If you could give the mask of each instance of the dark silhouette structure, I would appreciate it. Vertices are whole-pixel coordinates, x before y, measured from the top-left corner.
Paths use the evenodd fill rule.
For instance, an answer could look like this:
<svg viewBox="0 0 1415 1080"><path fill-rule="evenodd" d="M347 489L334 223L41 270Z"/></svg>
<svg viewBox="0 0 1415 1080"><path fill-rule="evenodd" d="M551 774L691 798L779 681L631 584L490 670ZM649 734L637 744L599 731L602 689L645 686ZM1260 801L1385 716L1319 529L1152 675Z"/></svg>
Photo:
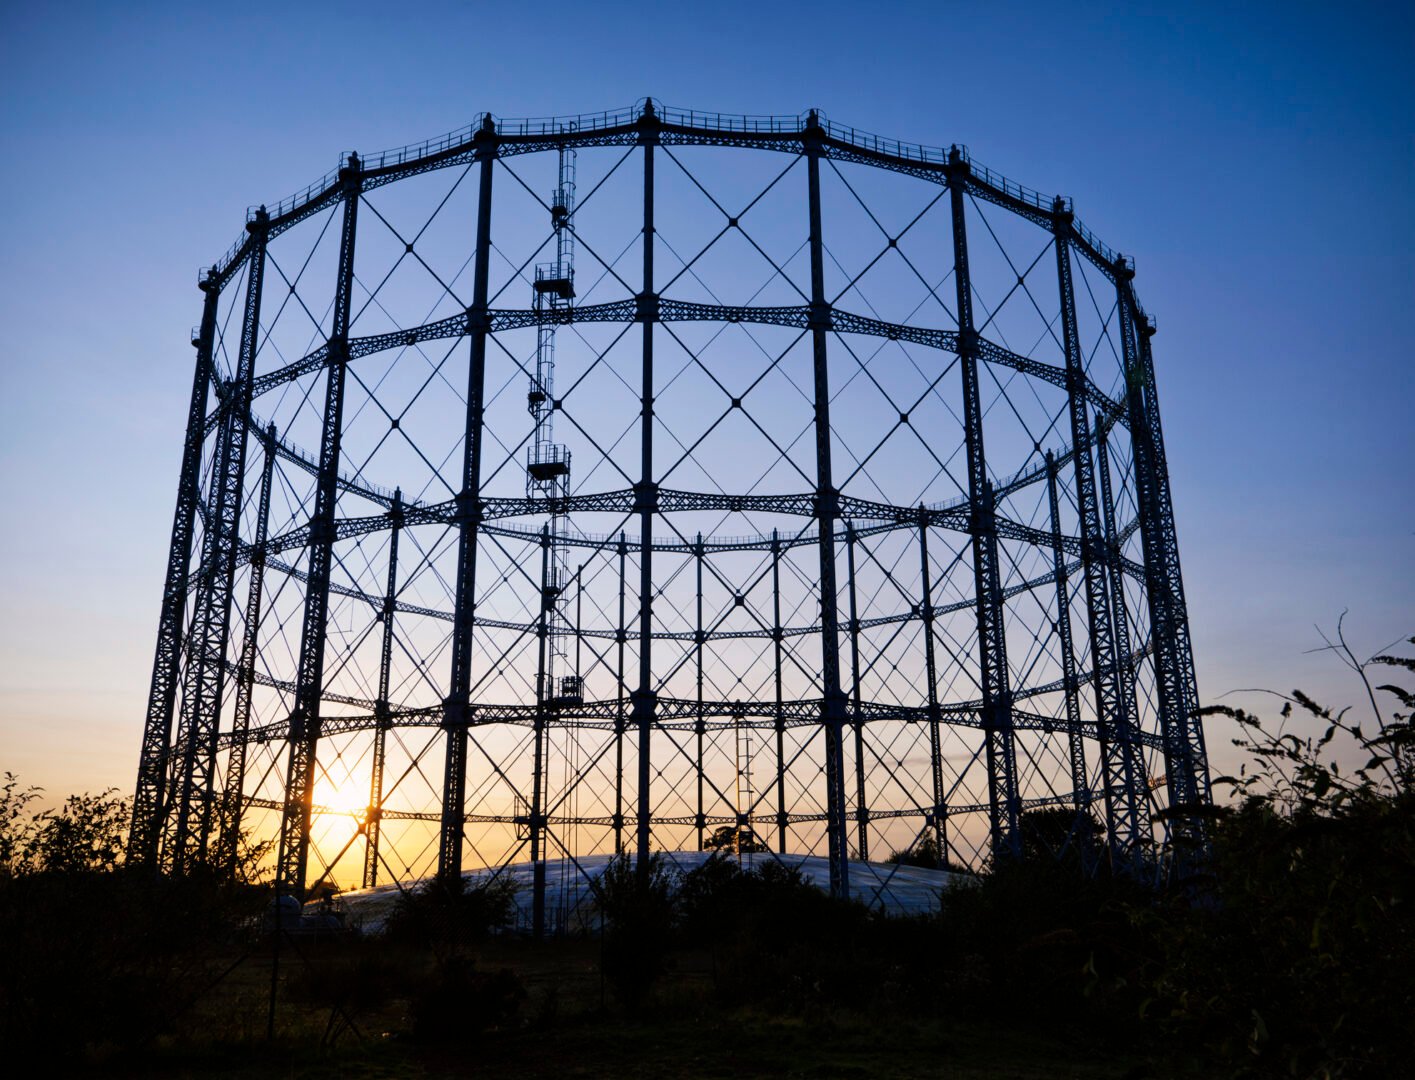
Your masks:
<svg viewBox="0 0 1415 1080"><path fill-rule="evenodd" d="M371 156L345 155L338 170L284 203L251 211L243 238L199 279L204 302L131 831L131 858L178 871L195 862L231 866L242 833L278 837L278 887L297 896L333 875L368 884L529 860L536 865L535 929L545 927L545 867L573 874L577 855L696 847L734 829L782 853L828 852L836 894L887 888L888 869L867 862L926 839L957 866L1020 854L1023 809L1056 806L1097 821L1113 864L1161 872L1177 843L1202 844L1198 809L1210 796L1151 351L1155 327L1135 298L1133 266L1080 224L1066 198L1043 196L972 162L967 151L899 143L831 123L822 115L751 117L676 110L647 99L631 110L537 121L482 119L441 139Z"/></svg>

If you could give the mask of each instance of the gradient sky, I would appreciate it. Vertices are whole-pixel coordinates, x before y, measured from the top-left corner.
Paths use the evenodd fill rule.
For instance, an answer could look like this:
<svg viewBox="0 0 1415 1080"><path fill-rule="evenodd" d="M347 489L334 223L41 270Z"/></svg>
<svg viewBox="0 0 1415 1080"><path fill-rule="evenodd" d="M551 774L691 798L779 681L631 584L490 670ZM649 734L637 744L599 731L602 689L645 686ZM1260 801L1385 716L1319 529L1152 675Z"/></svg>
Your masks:
<svg viewBox="0 0 1415 1080"><path fill-rule="evenodd" d="M1098 5L945 3L807 4L240 4L214 13L189 4L55 5L9 2L0 14L0 237L0 491L0 766L55 793L133 783L192 365L187 333L201 313L194 277L238 236L247 204L276 200L328 171L342 149L379 150L459 128L483 109L508 117L599 111L651 95L671 104L732 112L793 113L818 105L835 121L922 143L968 143L975 159L1040 190L1069 192L1087 225L1138 262L1137 289L1160 325L1156 359L1201 691L1207 701L1240 687L1307 688L1333 703L1358 699L1332 659L1305 655L1344 608L1351 640L1365 654L1415 632L1414 354L1407 325L1415 305L1415 11L1403 4Z"/></svg>

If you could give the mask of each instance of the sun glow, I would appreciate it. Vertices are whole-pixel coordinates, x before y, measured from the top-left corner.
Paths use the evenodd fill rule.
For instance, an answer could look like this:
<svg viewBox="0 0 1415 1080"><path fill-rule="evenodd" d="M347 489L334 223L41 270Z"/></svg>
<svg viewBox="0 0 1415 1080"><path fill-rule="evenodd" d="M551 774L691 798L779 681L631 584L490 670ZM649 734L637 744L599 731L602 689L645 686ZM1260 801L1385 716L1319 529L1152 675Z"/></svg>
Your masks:
<svg viewBox="0 0 1415 1080"><path fill-rule="evenodd" d="M313 800L315 805L340 814L352 814L362 819L367 810L369 793L367 781L352 775L337 785L329 776L323 776L316 782Z"/></svg>

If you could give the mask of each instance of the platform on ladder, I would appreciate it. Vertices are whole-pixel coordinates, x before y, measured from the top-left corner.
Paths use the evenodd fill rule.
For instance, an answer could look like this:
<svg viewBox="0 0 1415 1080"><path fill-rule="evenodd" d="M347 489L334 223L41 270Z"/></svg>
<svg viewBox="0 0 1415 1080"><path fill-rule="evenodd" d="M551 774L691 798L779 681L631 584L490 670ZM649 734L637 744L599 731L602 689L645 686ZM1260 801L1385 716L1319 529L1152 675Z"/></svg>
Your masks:
<svg viewBox="0 0 1415 1080"><path fill-rule="evenodd" d="M552 698L550 704L556 707L571 705L579 705L583 703L583 692L581 676L564 676L559 679L559 693Z"/></svg>
<svg viewBox="0 0 1415 1080"><path fill-rule="evenodd" d="M534 480L540 483L545 483L562 476L568 475L570 471L571 457L569 450L563 444L535 444L527 450L527 471Z"/></svg>
<svg viewBox="0 0 1415 1080"><path fill-rule="evenodd" d="M553 296L560 300L568 301L574 298L575 294L573 284L573 269L568 265L557 262L538 265L535 271L534 289L536 293Z"/></svg>

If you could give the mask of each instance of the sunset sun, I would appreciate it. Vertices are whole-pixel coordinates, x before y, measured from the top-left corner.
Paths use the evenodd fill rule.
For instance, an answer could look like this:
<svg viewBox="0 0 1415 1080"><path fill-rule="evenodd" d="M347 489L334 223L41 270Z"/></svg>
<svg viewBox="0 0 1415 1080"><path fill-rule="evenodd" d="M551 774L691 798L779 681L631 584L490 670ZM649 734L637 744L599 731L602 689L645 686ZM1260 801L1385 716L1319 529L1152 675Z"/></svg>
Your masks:
<svg viewBox="0 0 1415 1080"><path fill-rule="evenodd" d="M339 814L351 814L362 818L368 807L368 790L367 781L354 776L348 777L337 783L329 776L321 776L315 786L313 801L315 805Z"/></svg>

